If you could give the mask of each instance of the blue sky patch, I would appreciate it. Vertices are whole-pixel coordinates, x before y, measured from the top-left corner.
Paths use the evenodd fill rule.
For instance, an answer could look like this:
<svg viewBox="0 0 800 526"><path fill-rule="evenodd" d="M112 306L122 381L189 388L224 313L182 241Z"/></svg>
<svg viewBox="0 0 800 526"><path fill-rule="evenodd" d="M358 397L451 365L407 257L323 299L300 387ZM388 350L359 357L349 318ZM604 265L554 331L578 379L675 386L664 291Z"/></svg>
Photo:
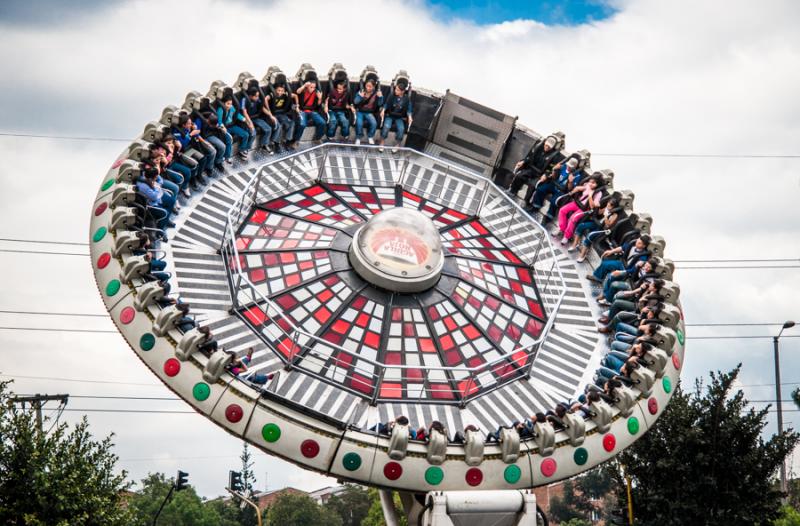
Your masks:
<svg viewBox="0 0 800 526"><path fill-rule="evenodd" d="M606 0L427 0L439 18L450 20L455 18L466 19L482 25L522 19L531 19L549 25L578 25L607 18L613 15L617 10Z"/></svg>

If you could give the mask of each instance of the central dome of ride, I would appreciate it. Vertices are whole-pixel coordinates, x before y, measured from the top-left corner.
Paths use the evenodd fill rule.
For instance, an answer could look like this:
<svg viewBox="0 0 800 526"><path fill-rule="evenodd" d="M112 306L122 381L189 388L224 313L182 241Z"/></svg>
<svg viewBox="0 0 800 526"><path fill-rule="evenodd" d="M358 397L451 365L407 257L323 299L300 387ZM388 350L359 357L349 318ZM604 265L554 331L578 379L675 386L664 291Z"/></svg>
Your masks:
<svg viewBox="0 0 800 526"><path fill-rule="evenodd" d="M357 273L371 284L390 291L402 293L413 293L425 291L437 283L440 277L444 262L441 237L432 220L419 211L407 208L398 207L383 211L375 215L355 233L349 252L350 261Z"/></svg>

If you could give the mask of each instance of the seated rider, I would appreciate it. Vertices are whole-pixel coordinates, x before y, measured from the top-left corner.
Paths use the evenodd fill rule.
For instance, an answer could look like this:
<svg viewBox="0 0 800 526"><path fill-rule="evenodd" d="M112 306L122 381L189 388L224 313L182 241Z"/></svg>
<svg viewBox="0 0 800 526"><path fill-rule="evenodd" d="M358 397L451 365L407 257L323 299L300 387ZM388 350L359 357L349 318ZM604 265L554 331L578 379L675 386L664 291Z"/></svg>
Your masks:
<svg viewBox="0 0 800 526"><path fill-rule="evenodd" d="M322 95L321 91L317 89L317 82L310 81L305 83L297 89L296 93L299 105L299 119L294 135L294 142L299 141L310 120L315 127L315 132L313 138L314 141L319 141L326 130L327 123L325 119L320 113L322 106Z"/></svg>
<svg viewBox="0 0 800 526"><path fill-rule="evenodd" d="M246 159L250 148L255 137L255 129L250 127L252 123L248 123L246 118L239 109L235 108L233 102L233 97L230 95L225 95L221 100L221 102L216 111L218 124L220 124L233 136L240 138L240 145L238 154L240 158Z"/></svg>
<svg viewBox="0 0 800 526"><path fill-rule="evenodd" d="M270 143L273 131L271 124L267 122L267 116L264 110L264 101L260 91L257 86L251 86L247 90L240 103L240 111L247 121L250 132L254 134L257 127L262 133L259 143L259 148L266 151L267 153L271 153Z"/></svg>
<svg viewBox="0 0 800 526"><path fill-rule="evenodd" d="M341 126L341 134L346 140L349 136L350 130L350 121L347 114L347 110L352 108L350 101L350 94L346 87L346 82L342 80L334 82L334 88L325 99L324 110L328 117L327 137L331 141L336 135L337 127Z"/></svg>
<svg viewBox="0 0 800 526"><path fill-rule="evenodd" d="M354 100L354 107L356 110L356 145L360 144L363 135L363 131L365 120L367 125L367 136L369 144L373 146L374 142L373 137L377 128L377 121L375 117L375 111L383 105L383 96L375 81L369 78L364 85L364 89L357 93Z"/></svg>
<svg viewBox="0 0 800 526"><path fill-rule="evenodd" d="M554 218L557 211L556 203L557 199L571 190L575 185L579 184L581 176L577 171L578 167L578 160L573 157L565 162L560 163L554 166L550 174L541 176L532 197L531 203L528 209L530 211L537 211L543 206L545 198L550 195L550 205L546 213L543 218L542 223L545 224Z"/></svg>
<svg viewBox="0 0 800 526"><path fill-rule="evenodd" d="M524 184L528 185L524 201L529 209L532 209L530 201L535 189L535 184L536 180L543 183L552 166L554 157L558 153L555 149L556 141L555 137L549 137L533 146L525 158L516 163L514 170L514 177L511 184L510 191L512 195L516 195Z"/></svg>
<svg viewBox="0 0 800 526"><path fill-rule="evenodd" d="M136 187L138 192L144 196L151 213L157 224L158 228L163 229L176 226L169 218L174 211L174 207L176 203L176 197L171 193L163 189L162 185L163 181L155 168L145 168L142 176L137 180Z"/></svg>
<svg viewBox="0 0 800 526"><path fill-rule="evenodd" d="M379 145L383 145L393 125L396 127L396 140L397 144L401 144L406 128L406 121L409 129L413 121L413 108L409 93L405 88L405 85L398 82L393 91L387 98L381 110L381 115L383 123ZM393 154L398 149L392 148Z"/></svg>
<svg viewBox="0 0 800 526"><path fill-rule="evenodd" d="M265 104L264 109L266 114L270 117L274 131L272 139L275 146L275 152L281 152L285 147L289 149L294 149L294 128L295 122L292 114L294 97L287 92L286 88L283 84L275 85L275 94L265 96Z"/></svg>

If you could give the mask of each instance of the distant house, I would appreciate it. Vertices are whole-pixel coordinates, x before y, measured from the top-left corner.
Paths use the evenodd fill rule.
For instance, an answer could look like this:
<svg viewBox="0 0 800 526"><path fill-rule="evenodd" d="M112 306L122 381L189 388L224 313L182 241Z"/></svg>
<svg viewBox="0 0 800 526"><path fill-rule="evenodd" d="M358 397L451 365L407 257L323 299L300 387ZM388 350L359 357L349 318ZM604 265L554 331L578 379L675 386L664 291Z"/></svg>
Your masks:
<svg viewBox="0 0 800 526"><path fill-rule="evenodd" d="M329 486L312 492L308 494L315 502L320 505L324 504L333 496L338 495L343 492L346 488L340 485L341 486Z"/></svg>
<svg viewBox="0 0 800 526"><path fill-rule="evenodd" d="M309 496L309 493L292 487L286 487L280 489L264 492L255 493L252 499L262 511L270 506L280 497L287 494L294 495L304 495Z"/></svg>

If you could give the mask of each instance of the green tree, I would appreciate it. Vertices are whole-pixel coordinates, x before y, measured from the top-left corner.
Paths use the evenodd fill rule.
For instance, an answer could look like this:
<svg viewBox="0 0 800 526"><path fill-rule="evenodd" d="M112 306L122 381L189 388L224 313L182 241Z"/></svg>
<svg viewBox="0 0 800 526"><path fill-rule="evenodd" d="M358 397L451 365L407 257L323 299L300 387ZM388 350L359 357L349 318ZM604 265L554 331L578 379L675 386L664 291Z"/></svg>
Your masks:
<svg viewBox="0 0 800 526"><path fill-rule="evenodd" d="M374 488L369 488L368 493L371 503L367 515L362 521L360 526L386 526L385 520L382 507L380 501L378 490ZM393 492L393 500L396 513L399 519L400 526L407 526L407 520L403 510L399 495Z"/></svg>
<svg viewBox="0 0 800 526"><path fill-rule="evenodd" d="M331 496L324 506L341 517L343 526L361 526L363 519L367 517L371 505L370 496L367 490L361 486L350 484L346 484L344 490L337 495Z"/></svg>
<svg viewBox="0 0 800 526"><path fill-rule="evenodd" d="M578 518L574 518L562 523L561 521L560 526L592 526L591 521L583 519Z"/></svg>
<svg viewBox="0 0 800 526"><path fill-rule="evenodd" d="M796 388L792 393L792 398L799 409L800 409L800 388Z"/></svg>
<svg viewBox="0 0 800 526"><path fill-rule="evenodd" d="M602 468L597 468L564 483L563 496L553 498L550 504L549 515L554 521L563 524L572 520L591 521L592 513L598 509L597 500L604 500L611 495L611 490L614 482L609 472Z"/></svg>
<svg viewBox="0 0 800 526"><path fill-rule="evenodd" d="M251 497L254 493L254 488L257 482L253 468L252 456L247 442L243 442L243 448L240 457L241 465L240 470L244 496ZM236 519L241 526L257 526L257 516L255 511L250 505L246 504L242 505L242 501L234 496L234 506L236 510Z"/></svg>
<svg viewBox="0 0 800 526"><path fill-rule="evenodd" d="M757 410L751 407L741 391L731 390L741 368L737 367L729 373L712 373L707 388L698 380L693 393L676 392L668 408L646 435L618 456L633 481L633 502L636 524L641 526L678 524L744 526L771 524L780 515L781 497L774 484L774 476L783 459L792 451L800 438L797 433L790 431L764 440L761 435L767 423L768 408ZM616 479L617 507L625 507L625 484L617 470Z"/></svg>
<svg viewBox="0 0 800 526"><path fill-rule="evenodd" d="M278 497L269 508L267 516L269 525L292 526L342 526L342 520L336 513L319 505L306 495L300 495L287 493Z"/></svg>
<svg viewBox="0 0 800 526"><path fill-rule="evenodd" d="M800 526L800 512L790 506L785 506L781 509L781 513L780 517L773 522L773 526Z"/></svg>
<svg viewBox="0 0 800 526"><path fill-rule="evenodd" d="M171 500L166 503L158 519L158 524L173 526L238 526L238 521L223 521L216 507L209 504L205 504L197 494L192 486L188 486L185 490L173 492ZM175 480L171 478L167 479L163 473L151 473L141 481L141 488L129 502L129 508L134 516L132 524L139 526L149 526Z"/></svg>
<svg viewBox="0 0 800 526"><path fill-rule="evenodd" d="M115 473L115 467L118 457L112 453L111 435L98 442L92 438L86 418L70 429L66 423L55 425L45 419L43 429L54 426L48 433L39 430L32 410L19 409L12 401L13 395L9 389L10 382L0 382L0 524L12 526L18 525L35 526L60 526L121 525L129 523L129 513L122 505L122 492L128 488L125 478L125 472Z"/></svg>

